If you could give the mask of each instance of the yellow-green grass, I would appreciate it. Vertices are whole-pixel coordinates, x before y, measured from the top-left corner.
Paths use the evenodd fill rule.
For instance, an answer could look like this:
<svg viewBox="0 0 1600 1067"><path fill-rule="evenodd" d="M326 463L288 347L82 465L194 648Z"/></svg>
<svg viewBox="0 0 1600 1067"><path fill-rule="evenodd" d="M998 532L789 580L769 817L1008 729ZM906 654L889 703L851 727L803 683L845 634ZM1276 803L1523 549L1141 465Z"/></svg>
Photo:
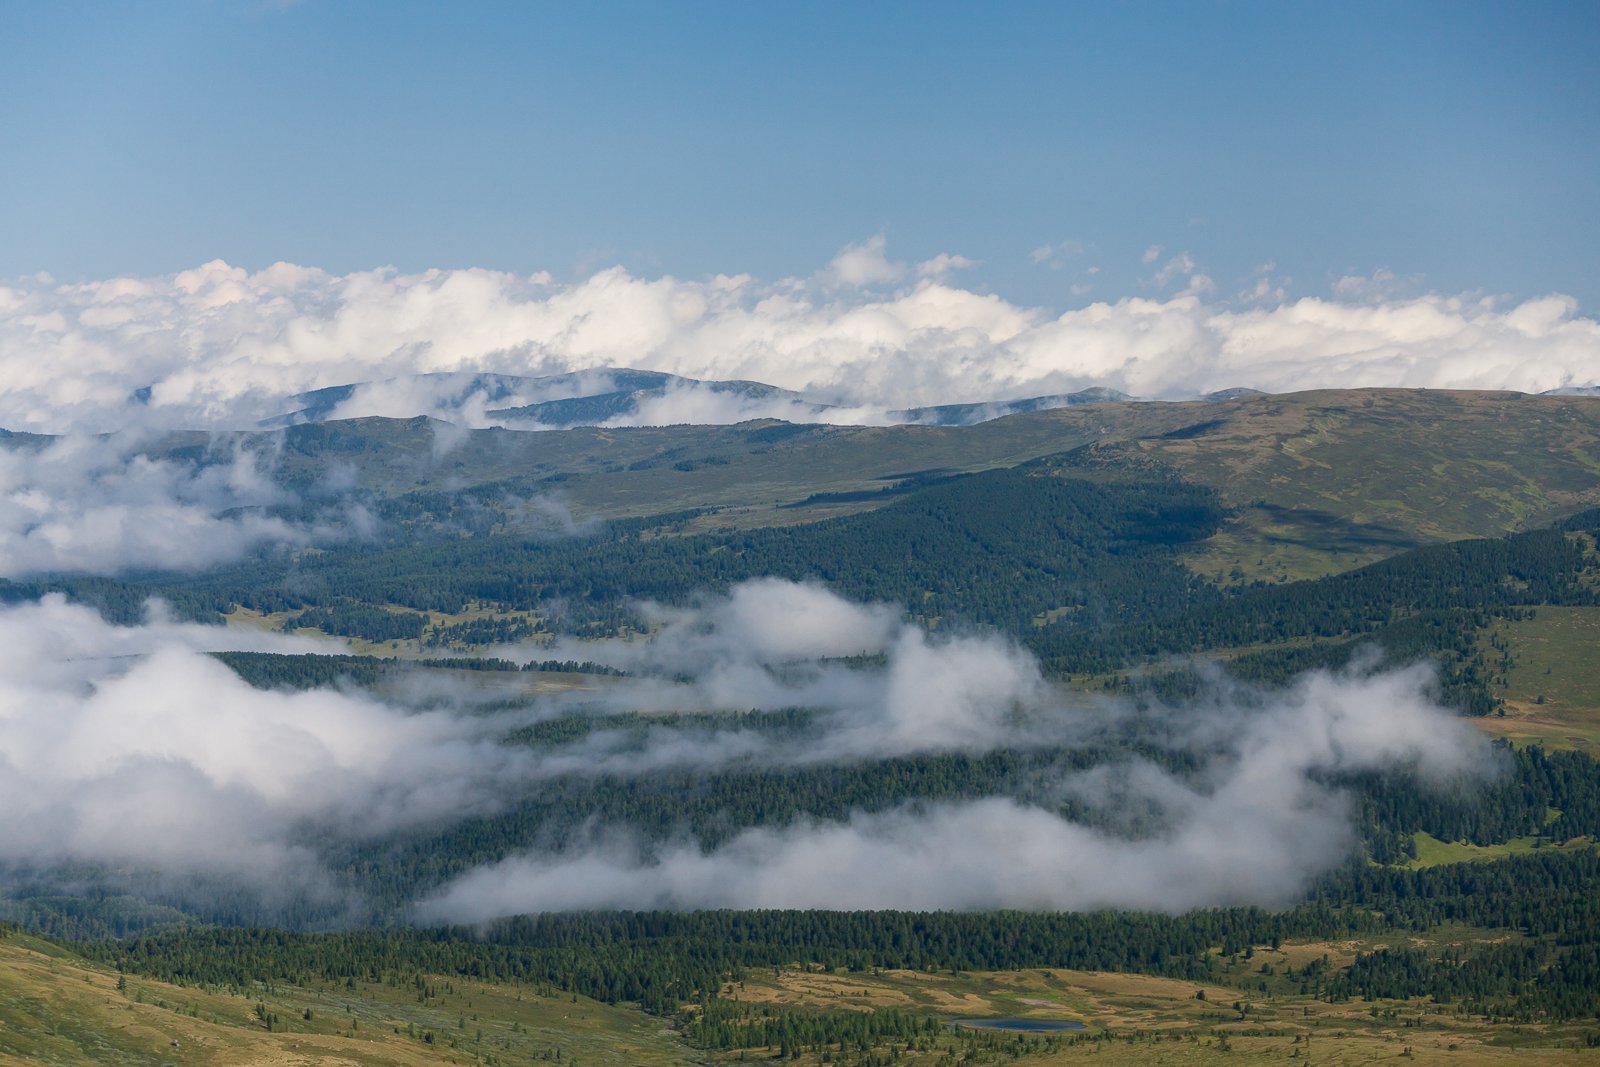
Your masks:
<svg viewBox="0 0 1600 1067"><path fill-rule="evenodd" d="M716 508L731 525L762 525L874 501L823 499L817 507L776 508L822 494L872 491L919 470L975 471L1067 452L1086 444L1111 447L1104 464L1123 477L1156 467L1219 488L1234 507L1258 501L1401 530L1428 541L1504 533L1600 503L1594 443L1600 440L1600 398L1408 390L1350 390L1247 397L1220 402L1090 404L1013 416L970 427L698 427L584 428L560 433L471 430L438 454L436 428L422 420L360 419L326 424L312 432L361 444L348 452L329 442L342 460L354 456L357 485L386 493L461 488L560 472L565 477L556 491L578 519L657 515L689 508ZM283 453L288 476L321 474L330 452L316 447ZM175 435L165 447L194 447L201 435Z"/></svg>
<svg viewBox="0 0 1600 1067"><path fill-rule="evenodd" d="M1182 560L1193 573L1225 587L1256 581L1285 582L1317 579L1377 562L1420 543L1399 532L1382 527L1365 528L1361 523L1333 517L1325 513L1278 508L1250 507L1239 509L1217 533L1185 553Z"/></svg>
<svg viewBox="0 0 1600 1067"><path fill-rule="evenodd" d="M419 658L427 652L417 640L372 641L362 638L328 634L318 629L306 627L290 631L296 636L327 641L326 654L348 654L390 658ZM278 632L282 631L285 624L299 612L278 612L264 613L241 607L236 607L223 617L225 624L231 627ZM434 655L446 654L440 650L433 650Z"/></svg>
<svg viewBox="0 0 1600 1067"><path fill-rule="evenodd" d="M1600 1050L1586 1049L1581 1025L1492 1024L1424 999L1329 1004L1298 992L1298 980L1284 973L1321 959L1338 969L1362 950L1401 944L1439 948L1501 936L1473 930L1440 929L1427 936L1282 945L1220 959L1217 982L1199 983L1143 976L1047 969L955 974L887 971L853 974L795 967L752 973L722 990L729 999L815 1010L893 1008L944 1018L985 1017L1068 1018L1087 1025L1081 1039L1014 1043L1005 1037L973 1044L947 1032L918 1050L887 1043L877 1052L908 1067L946 1067L973 1050L972 1062L1151 1064L1306 1062L1355 1064L1397 1061L1408 1048L1413 1064L1600 1063ZM0 938L0 1062L22 1064L216 1064L222 1067L317 1067L353 1064L390 1067L448 1063L575 1064L584 1067L665 1067L766 1060L774 1050L710 1053L692 1049L662 1020L569 994L438 977L421 990L411 983L338 982L234 991L186 988L130 976L119 990L117 974L29 936ZM821 1067L824 1057L811 1050L798 1058L803 1067Z"/></svg>
<svg viewBox="0 0 1600 1067"><path fill-rule="evenodd" d="M1444 841L1420 830L1413 835L1417 855L1404 866L1417 868L1464 862L1496 860L1541 849L1594 848L1594 842L1588 838L1578 838L1565 842L1552 842L1533 836L1524 836L1484 846L1458 841Z"/></svg>
<svg viewBox="0 0 1600 1067"><path fill-rule="evenodd" d="M219 1065L226 1067L312 1067L355 1064L390 1067L481 1062L490 1057L507 1066L554 1062L599 1067L677 1067L691 1063L691 1050L663 1022L638 1011L556 993L543 997L530 990L442 979L431 982L433 997L425 999L414 986L361 982L227 992L178 987L131 976L119 990L117 975L29 937L15 935L0 942L0 1064ZM275 1023L270 1032L262 1014Z"/></svg>
<svg viewBox="0 0 1600 1067"><path fill-rule="evenodd" d="M1492 664L1501 658L1495 641L1507 648L1514 662L1503 683L1496 680L1491 691L1504 702L1501 713L1467 720L1492 737L1503 737L1517 744L1538 744L1548 749L1577 749L1600 757L1600 607L1544 607L1537 608L1532 619L1498 622L1486 633L1481 646ZM1194 659L1225 663L1242 655L1304 646L1313 642L1309 637L1291 640L1208 650ZM1073 688L1095 692L1138 676L1149 667L1136 668L1070 677L1066 682Z"/></svg>
<svg viewBox="0 0 1600 1067"><path fill-rule="evenodd" d="M449 656L454 651L461 651L464 646L434 647L413 639L378 641L327 634L315 628L302 628L291 631L298 636L327 640L329 654L353 654L387 658L427 658ZM542 616L530 611L505 610L475 603L458 613L426 612L433 625L444 626L490 618L511 621L538 622ZM223 617L226 625L240 628L278 632L298 613L289 611L265 613L237 606ZM398 614L425 614L386 604L385 609ZM535 635L530 641L548 640L548 636Z"/></svg>
<svg viewBox="0 0 1600 1067"><path fill-rule="evenodd" d="M1224 960L1221 983L1199 983L1143 976L1048 969L960 974L895 971L849 974L790 969L726 987L723 995L760 1004L782 1004L815 1009L861 1010L892 1007L941 1017L1067 1019L1086 1024L1081 1036L1018 1045L1018 1058L1029 1063L1169 1064L1297 1062L1355 1064L1393 1062L1468 1064L1600 1062L1600 1050L1585 1048L1582 1026L1493 1024L1461 1016L1454 1007L1420 999L1331 1005L1298 992L1298 979L1283 979L1283 971L1326 957L1332 967L1348 965L1357 952L1400 942L1388 941L1290 944ZM930 1051L900 1049L898 1060L908 1067L967 1061L958 1037L941 1037ZM1440 931L1428 939L1404 939L1404 944L1437 945L1483 939L1482 931ZM991 1052L989 1062L1006 1062L1012 1052ZM800 1059L808 1066L826 1061L809 1052ZM751 1058L762 1059L772 1050L759 1050Z"/></svg>
<svg viewBox="0 0 1600 1067"><path fill-rule="evenodd" d="M1490 716L1479 724L1487 731L1520 743L1537 743L1549 748L1574 748L1600 754L1600 607L1546 607L1537 608L1532 619L1496 623L1489 640L1502 642L1514 660L1503 685L1496 686L1496 692L1506 703L1504 716ZM1498 652L1486 642L1488 655L1498 658Z"/></svg>
<svg viewBox="0 0 1600 1067"><path fill-rule="evenodd" d="M1507 394L1392 390L1317 391L1218 404L1205 431L1148 437L1116 446L1218 489L1230 503L1243 508L1261 500L1295 515L1324 516L1335 534L1343 527L1361 540L1374 533L1430 541L1494 535L1538 524L1600 500L1593 446L1600 437L1600 403L1565 404Z"/></svg>

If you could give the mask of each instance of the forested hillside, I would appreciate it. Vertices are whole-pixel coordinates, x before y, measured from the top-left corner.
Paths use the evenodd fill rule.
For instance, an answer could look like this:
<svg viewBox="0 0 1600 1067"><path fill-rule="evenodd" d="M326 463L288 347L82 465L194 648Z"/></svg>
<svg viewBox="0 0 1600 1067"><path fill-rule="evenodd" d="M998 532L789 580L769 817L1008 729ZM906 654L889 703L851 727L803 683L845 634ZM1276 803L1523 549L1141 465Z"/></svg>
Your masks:
<svg viewBox="0 0 1600 1067"><path fill-rule="evenodd" d="M108 857L73 843L52 861L6 865L4 913L131 976L250 997L280 987L420 989L459 979L643 1008L705 1056L765 1052L882 1067L888 1054L953 1056L918 974L1118 971L1326 1007L1427 998L1465 1025L1583 1026L1596 1019L1600 813L1600 558L1585 402L1377 393L1073 408L953 428L745 427L549 434L536 463L521 436L483 431L435 454L428 423L307 424L284 431L283 473L300 494L262 513L281 521L337 523L330 508L361 507L364 525L310 543L269 545L217 566L20 575L0 585L18 634L55 632L61 613L90 608L106 631L36 682L42 702L101 715L97 697L153 673L161 695L133 705L227 723L178 804L213 822L154 839ZM783 983L783 971L871 978L872 1005L821 1005ZM1480 459L1441 469L1439 453L1409 452L1419 410L1439 412L1452 442L1479 434ZM33 816L76 843L106 810L64 793ZM105 766L176 757L110 719L84 719L137 754L104 753ZM1529 443L1494 460L1516 469L1479 482L1511 411L1532 410ZM317 487L332 462L349 465L347 498ZM893 903L910 881L937 903L914 912ZM972 1059L1005 1055L999 1038L970 1038ZM1505 509L1484 515L1469 500L1492 488Z"/></svg>

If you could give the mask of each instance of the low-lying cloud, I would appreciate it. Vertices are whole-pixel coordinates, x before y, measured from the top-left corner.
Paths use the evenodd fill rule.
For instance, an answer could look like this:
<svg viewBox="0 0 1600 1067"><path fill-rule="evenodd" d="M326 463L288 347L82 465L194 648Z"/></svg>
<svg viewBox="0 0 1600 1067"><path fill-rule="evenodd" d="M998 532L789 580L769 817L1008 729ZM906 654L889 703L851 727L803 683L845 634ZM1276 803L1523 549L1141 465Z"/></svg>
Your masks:
<svg viewBox="0 0 1600 1067"><path fill-rule="evenodd" d="M141 425L242 428L284 413L286 397L321 387L442 372L494 372L532 376L621 366L657 370L699 379L762 381L847 410L815 416L825 421L868 421L886 409L1062 393L1099 385L1158 399L1240 386L1276 391L1321 387L1408 386L1536 391L1594 382L1600 361L1600 325L1559 294L1507 305L1487 298L1433 294L1403 298L1343 280L1331 296L1289 299L1275 289L1225 302L1192 282L1180 295L1101 301L1058 314L961 287L945 276L963 261L951 256L917 269L890 261L877 239L850 248L814 278L762 282L743 274L700 280L641 278L615 267L574 283L475 269L402 274L388 269L339 276L285 263L252 273L216 261L172 276L112 279L73 286L33 277L0 288L0 427L43 431L104 431ZM748 417L764 405L684 394L631 418L674 422ZM369 393L359 408L370 413L409 416L430 399L397 387Z"/></svg>
<svg viewBox="0 0 1600 1067"><path fill-rule="evenodd" d="M244 877L260 888L278 881L319 880L312 846L328 841L358 839L489 810L496 787L519 776L515 766L525 753L502 745L484 720L445 711L403 711L360 691L331 689L292 693L254 689L205 650L328 651L327 645L285 636L171 622L156 616L140 626L112 626L92 611L52 595L37 603L0 609L0 797L8 816L0 830L0 865L33 868L90 863L176 874L195 873Z"/></svg>
<svg viewBox="0 0 1600 1067"><path fill-rule="evenodd" d="M590 710L667 712L802 708L814 711L822 734L797 741L760 742L763 761L774 765L854 760L918 753L1060 743L1084 733L1080 709L1104 704L1048 688L1033 657L1007 639L991 633L934 635L904 620L898 606L852 603L819 585L768 578L741 582L725 596L707 596L691 608L640 607L652 635L648 640L559 643L552 649L502 650L523 659L557 656L595 660L639 674L583 701ZM677 754L704 765L732 758L749 759L751 739L732 729ZM617 765L601 756L609 742L603 734L577 751L598 770L610 772ZM857 656L881 657L882 668L860 670L840 661ZM630 760L659 758L656 752L629 749L621 757Z"/></svg>
<svg viewBox="0 0 1600 1067"><path fill-rule="evenodd" d="M239 450L197 458L166 458L141 452L139 440L78 435L0 448L0 576L13 578L47 571L108 575L131 569L193 570L232 560L263 544L301 545L347 534L363 525L361 516L348 510L316 522L290 521L272 513L272 509L296 502L271 476L272 457Z"/></svg>
<svg viewBox="0 0 1600 1067"><path fill-rule="evenodd" d="M333 899L358 890L335 879L323 865L348 848L494 815L558 777L801 767L924 753L1118 746L1130 736L1190 757L1182 774L1132 754L1090 770L1065 770L1029 803L1006 796L855 812L842 820L752 827L710 850L688 838L643 842L626 826L596 825L562 850L510 855L425 892L412 917L420 921L474 921L521 911L597 907L1151 908L1165 910L1234 903L1284 904L1355 848L1348 794L1333 783L1342 774L1395 768L1439 783L1469 781L1490 770L1489 748L1472 729L1432 703L1426 669L1310 675L1283 692L1227 691L1186 707L1149 709L1068 694L1045 683L1028 654L995 636L930 636L887 606L850 604L816 587L764 580L677 612L657 610L654 640L598 645L587 651L642 672L606 686L499 708L437 676L424 701L402 706L363 690L262 691L204 652L225 649L294 652L328 648L305 639L172 622L157 609L139 626L116 626L58 596L0 609L0 796L10 817L0 832L0 869L32 872L92 868L233 880L268 896L293 890ZM814 709L799 733L667 718L650 726L649 710L796 707ZM622 729L600 728L572 743L505 744L510 731L576 710L596 716L643 710ZM1090 825L1068 821L1052 803L1111 815ZM1122 809L1148 814L1141 827L1117 829ZM863 652L883 658L844 665L835 658ZM346 914L370 914L352 897Z"/></svg>
<svg viewBox="0 0 1600 1067"><path fill-rule="evenodd" d="M417 907L420 921L478 921L530 911L596 908L1065 909L1125 908L1166 911L1235 904L1283 905L1294 901L1311 879L1341 863L1355 846L1347 795L1323 783L1325 775L1398 767L1439 780L1478 775L1489 766L1481 738L1427 700L1427 672L1414 670L1367 676L1316 674L1261 706L1215 708L1203 732L1226 734L1226 744L1205 753L1211 767L1197 782L1183 781L1148 764L1121 773L1122 787L1159 811L1165 827L1157 835L1133 839L1070 822L1054 812L1001 797L854 815L846 822L748 830L710 852L687 842L650 852L621 837L573 853L517 856L467 874Z"/></svg>

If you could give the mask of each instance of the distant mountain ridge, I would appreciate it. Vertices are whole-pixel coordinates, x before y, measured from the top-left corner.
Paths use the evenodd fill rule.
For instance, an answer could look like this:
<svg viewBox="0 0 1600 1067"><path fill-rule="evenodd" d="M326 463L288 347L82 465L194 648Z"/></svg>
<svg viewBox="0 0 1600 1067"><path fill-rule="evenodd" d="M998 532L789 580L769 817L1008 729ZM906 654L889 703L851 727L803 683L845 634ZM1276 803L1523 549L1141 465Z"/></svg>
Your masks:
<svg viewBox="0 0 1600 1067"><path fill-rule="evenodd" d="M898 421L920 425L951 426L971 425L1018 413L1044 411L1083 404L1125 402L1136 400L1132 396L1113 389L1094 387L1067 394L1056 394L1015 400L954 404L894 410L887 414Z"/></svg>
<svg viewBox="0 0 1600 1067"><path fill-rule="evenodd" d="M752 381L702 381L662 372L618 368L547 375L516 375L482 372L433 372L406 377L332 386L291 396L288 402L301 405L292 411L262 420L261 426L271 428L369 415L403 418L426 414L441 418L475 405L482 416L493 419L527 422L550 428L572 428L637 415L643 402L665 398L671 393L701 391L734 399L792 405L820 413L830 406L809 401L799 393Z"/></svg>
<svg viewBox="0 0 1600 1067"><path fill-rule="evenodd" d="M1148 403L1152 400L1100 385L1064 393L888 409L816 399L802 392L751 380L699 379L658 371L616 367L542 375L470 371L436 372L329 386L287 396L282 403L291 410L256 419L258 429L276 429L311 423L370 417L406 419L421 416L478 427L499 423L514 429L564 429L601 426L726 425L772 418L796 424L970 426L1020 413L1041 412L1089 404ZM1218 403L1273 394L1240 385L1189 397L1163 397L1168 402L1194 400ZM1560 397L1600 395L1600 384L1570 384L1529 395ZM134 392L134 400L149 404L152 386Z"/></svg>
<svg viewBox="0 0 1600 1067"><path fill-rule="evenodd" d="M795 422L863 421L852 408L811 399L802 393L756 381L697 379L661 372L620 367L549 375L516 375L482 372L434 372L407 377L326 387L290 396L293 410L260 420L260 427L272 428L375 415L397 419L425 415L448 420L454 415L555 429L612 424L663 424L697 422L701 419L675 417L672 401L699 398L727 402L727 422L773 417ZM1114 389L1094 387L1070 393L892 409L880 413L884 422L936 426L965 426L1024 412L1044 411L1083 404L1128 402L1138 399ZM1220 400L1241 392L1232 390L1216 396ZM685 413L697 414L696 406L688 406Z"/></svg>
<svg viewBox="0 0 1600 1067"><path fill-rule="evenodd" d="M659 372L622 369L585 372L525 380L529 387L560 390L578 387L598 374L610 379L611 389L494 409L485 413L491 417L512 420L524 420L555 428L597 425L615 419L639 415L642 402L664 399L671 393L704 390L710 394L743 400L774 402L794 406L803 412L823 413L833 406L809 401L801 393L758 382L741 380L705 381Z"/></svg>

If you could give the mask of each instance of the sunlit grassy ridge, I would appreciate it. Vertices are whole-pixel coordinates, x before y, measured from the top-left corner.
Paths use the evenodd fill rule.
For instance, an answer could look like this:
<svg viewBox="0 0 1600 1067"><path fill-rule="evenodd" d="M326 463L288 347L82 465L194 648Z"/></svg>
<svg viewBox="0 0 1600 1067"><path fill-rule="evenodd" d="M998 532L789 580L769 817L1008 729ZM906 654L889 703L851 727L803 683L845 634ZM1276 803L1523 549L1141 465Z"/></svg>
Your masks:
<svg viewBox="0 0 1600 1067"><path fill-rule="evenodd" d="M1301 975L1337 973L1364 952L1396 945L1448 951L1505 936L1467 928L1439 928L1426 936L1262 945L1221 957L1213 979L1200 982L1052 968L975 972L824 969L806 962L749 972L718 991L723 1013L748 1011L753 1019L792 1017L794 1034L837 1013L893 1012L930 1022L909 1037L876 1040L701 1048L692 1043L694 1004L672 1025L625 1005L607 1005L547 986L499 984L448 976L257 983L246 989L205 989L125 975L83 960L49 942L13 933L0 941L0 1059L16 1064L214 1064L238 1067L468 1064L664 1067L783 1060L808 1065L1073 1064L1256 1062L1368 1063L1408 1056L1409 1062L1485 1064L1600 1062L1581 1024L1493 1023L1428 998L1333 1002L1303 993ZM1084 1030L1048 1037L950 1032L943 1025L958 1018L1066 1019L1084 1023Z"/></svg>
<svg viewBox="0 0 1600 1067"><path fill-rule="evenodd" d="M668 1067L691 1062L693 1051L661 1021L625 1006L608 1005L553 989L515 988L453 978L401 984L354 980L301 985L260 983L246 990L209 990L123 975L86 961L51 943L14 933L0 941L0 1062L75 1067L87 1063L116 1065L213 1064L231 1067L356 1064L378 1067L469 1063Z"/></svg>
<svg viewBox="0 0 1600 1067"><path fill-rule="evenodd" d="M1206 572L1238 566L1255 577L1314 576L1365 562L1416 544L1498 534L1537 525L1600 502L1600 397L1370 388L1253 396L1221 401L1101 403L1019 414L974 426L809 427L770 422L715 427L583 428L559 432L459 431L422 419L359 419L294 427L280 443L270 434L237 434L238 445L275 450L281 476L292 486L312 489L334 461L352 473L355 487L389 497L472 490L492 509L539 494L557 495L579 521L656 515L697 508L696 528L801 522L887 503L909 476L980 471L1092 446L1093 465L1124 475L1159 468L1221 491L1230 505L1243 509L1227 535L1196 565ZM175 436L156 450L194 452L213 442L205 435Z"/></svg>

